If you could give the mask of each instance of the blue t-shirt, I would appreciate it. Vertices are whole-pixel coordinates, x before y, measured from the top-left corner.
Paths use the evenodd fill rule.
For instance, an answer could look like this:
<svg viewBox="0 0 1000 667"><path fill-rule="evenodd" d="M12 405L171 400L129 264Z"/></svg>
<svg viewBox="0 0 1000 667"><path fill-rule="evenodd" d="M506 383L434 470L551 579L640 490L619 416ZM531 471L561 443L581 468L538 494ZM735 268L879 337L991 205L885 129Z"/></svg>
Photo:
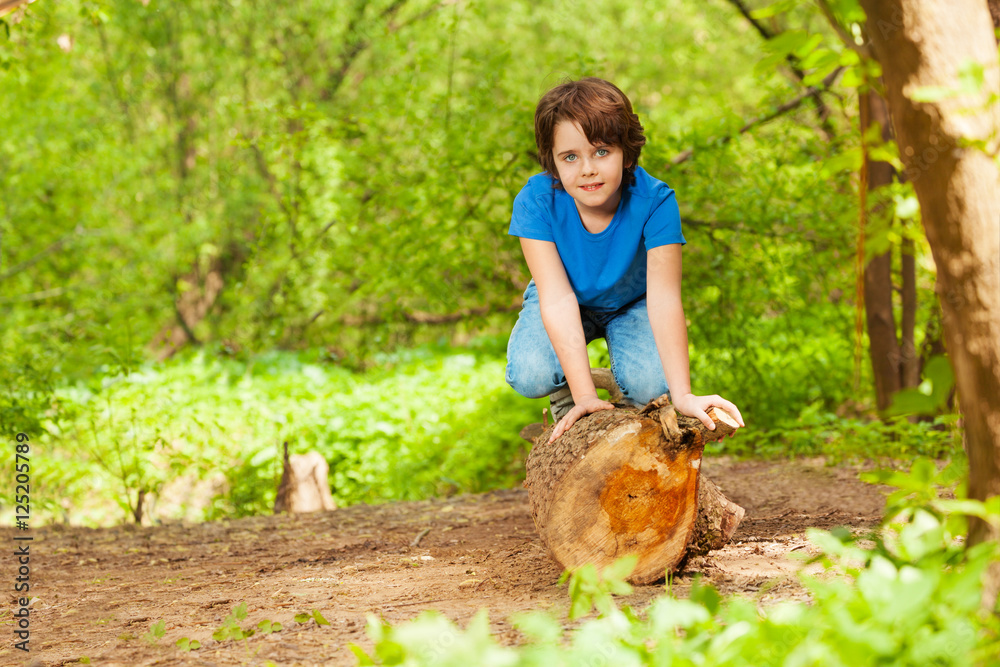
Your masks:
<svg viewBox="0 0 1000 667"><path fill-rule="evenodd" d="M572 197L564 189L552 187L556 180L544 173L533 176L515 198L509 234L525 238L554 242L580 305L599 311L614 311L646 294L646 251L663 245L686 242L682 234L678 206L672 189L637 166L634 185L624 186L618 208L608 227L595 235L586 230Z"/></svg>

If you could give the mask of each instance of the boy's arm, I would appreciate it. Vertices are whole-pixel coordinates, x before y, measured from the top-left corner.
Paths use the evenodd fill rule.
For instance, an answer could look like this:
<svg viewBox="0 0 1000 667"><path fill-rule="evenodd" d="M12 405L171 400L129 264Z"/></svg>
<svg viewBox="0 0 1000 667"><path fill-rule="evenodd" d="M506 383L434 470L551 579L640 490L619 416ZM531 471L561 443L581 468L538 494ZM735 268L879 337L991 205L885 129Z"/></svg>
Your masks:
<svg viewBox="0 0 1000 667"><path fill-rule="evenodd" d="M744 422L738 409L733 403L717 395L699 396L691 394L687 330L681 296L682 261L680 244L668 244L647 251L647 311L660 359L664 369L673 405L683 414L700 419L708 429L714 430L714 424L706 411L712 406L720 407L728 412L744 427Z"/></svg>
<svg viewBox="0 0 1000 667"><path fill-rule="evenodd" d="M581 321L579 305L555 245L553 242L521 238L522 250L537 289L543 324L559 360L572 394L575 406L557 425L549 441L555 440L581 417L595 411L614 408L612 404L598 398L591 374L586 342Z"/></svg>

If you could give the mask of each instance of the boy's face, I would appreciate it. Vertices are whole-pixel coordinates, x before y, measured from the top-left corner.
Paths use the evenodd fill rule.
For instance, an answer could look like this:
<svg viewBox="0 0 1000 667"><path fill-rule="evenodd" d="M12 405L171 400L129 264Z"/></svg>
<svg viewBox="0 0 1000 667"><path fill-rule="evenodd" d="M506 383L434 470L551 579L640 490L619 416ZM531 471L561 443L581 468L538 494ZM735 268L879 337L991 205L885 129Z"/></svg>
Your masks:
<svg viewBox="0 0 1000 667"><path fill-rule="evenodd" d="M559 179L565 191L573 197L581 213L595 215L603 218L614 215L621 197L620 189L623 175L623 153L620 147L608 144L592 145L578 123L563 119L555 125L553 140L553 155Z"/></svg>

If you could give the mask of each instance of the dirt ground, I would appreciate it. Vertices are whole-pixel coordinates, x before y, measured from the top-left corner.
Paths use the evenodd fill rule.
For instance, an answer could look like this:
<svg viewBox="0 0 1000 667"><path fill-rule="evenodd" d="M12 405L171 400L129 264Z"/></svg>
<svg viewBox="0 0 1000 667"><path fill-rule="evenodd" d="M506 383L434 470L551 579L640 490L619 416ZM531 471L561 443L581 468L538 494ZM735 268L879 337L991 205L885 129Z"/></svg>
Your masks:
<svg viewBox="0 0 1000 667"><path fill-rule="evenodd" d="M31 594L39 598L31 605L30 655L14 649L10 631L14 594L8 593L0 620L0 665L65 665L87 657L93 665L224 665L276 663L280 665L357 664L346 646L351 642L372 647L364 633L367 613L374 613L396 624L429 609L439 610L463 626L479 608L488 608L495 633L504 642L518 642L519 635L506 620L514 612L551 607L563 616L568 602L565 586L556 585L560 572L535 535L525 490L518 489L429 501L353 507L313 515L259 517L206 524L92 529L52 526L31 531ZM826 466L822 460L752 462L715 459L705 461L703 471L748 512L732 543L724 549L690 561L672 582L675 594L684 597L696 572L726 593L740 592L767 604L775 600L806 597L795 578L796 562L787 558L790 552L810 549L803 535L807 527L867 527L879 522L884 491L857 481L857 469ZM254 635L248 642L214 641L212 635L233 607L245 601L249 614L243 627L267 619L284 624L281 632ZM640 609L663 590L663 584L639 587L621 602ZM295 614L317 609L330 624L295 623ZM153 646L141 638L159 619L165 622L165 635ZM203 647L187 654L174 646L181 636L199 640ZM14 581L14 558L0 558L3 581ZM0 535L7 545L13 545L14 530L5 528Z"/></svg>

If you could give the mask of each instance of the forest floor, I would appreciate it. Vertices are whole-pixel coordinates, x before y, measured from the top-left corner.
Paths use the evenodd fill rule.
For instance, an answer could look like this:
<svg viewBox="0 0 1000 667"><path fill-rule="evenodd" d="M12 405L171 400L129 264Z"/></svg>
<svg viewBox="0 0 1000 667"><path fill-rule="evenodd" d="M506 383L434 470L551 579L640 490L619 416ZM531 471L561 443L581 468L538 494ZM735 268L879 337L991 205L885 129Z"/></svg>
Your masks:
<svg viewBox="0 0 1000 667"><path fill-rule="evenodd" d="M202 524L90 529L55 525L32 530L31 573L30 654L14 649L10 631L13 594L8 594L0 621L0 665L66 665L87 657L93 665L261 665L270 660L279 665L357 664L346 644L353 642L370 651L371 644L364 632L367 613L398 624L428 609L439 610L463 627L478 609L487 608L494 633L505 643L518 643L519 634L506 619L515 612L549 608L564 618L568 603L566 587L556 584L561 570L548 556L533 527L526 491L517 489L429 501L355 506L330 512L295 516L266 516ZM879 522L886 490L857 481L857 468L826 465L823 460L741 461L715 457L705 460L703 471L748 512L731 545L703 557L691 559L672 580L673 594L684 598L698 572L723 592L747 595L765 605L781 600L807 598L794 574L800 566L788 554L812 550L803 534L808 527L871 527ZM245 602L249 613L243 628L265 619L283 624L281 632L254 635L247 642L215 641L211 636L234 606ZM665 590L662 584L636 587L633 594L619 601L638 610ZM318 610L330 625L297 624L295 614ZM166 633L154 646L142 638L152 625L163 619ZM183 636L202 642L199 651L181 652L174 643ZM0 558L4 582L14 581L14 558ZM0 535L7 545L15 545L13 529L2 529Z"/></svg>

